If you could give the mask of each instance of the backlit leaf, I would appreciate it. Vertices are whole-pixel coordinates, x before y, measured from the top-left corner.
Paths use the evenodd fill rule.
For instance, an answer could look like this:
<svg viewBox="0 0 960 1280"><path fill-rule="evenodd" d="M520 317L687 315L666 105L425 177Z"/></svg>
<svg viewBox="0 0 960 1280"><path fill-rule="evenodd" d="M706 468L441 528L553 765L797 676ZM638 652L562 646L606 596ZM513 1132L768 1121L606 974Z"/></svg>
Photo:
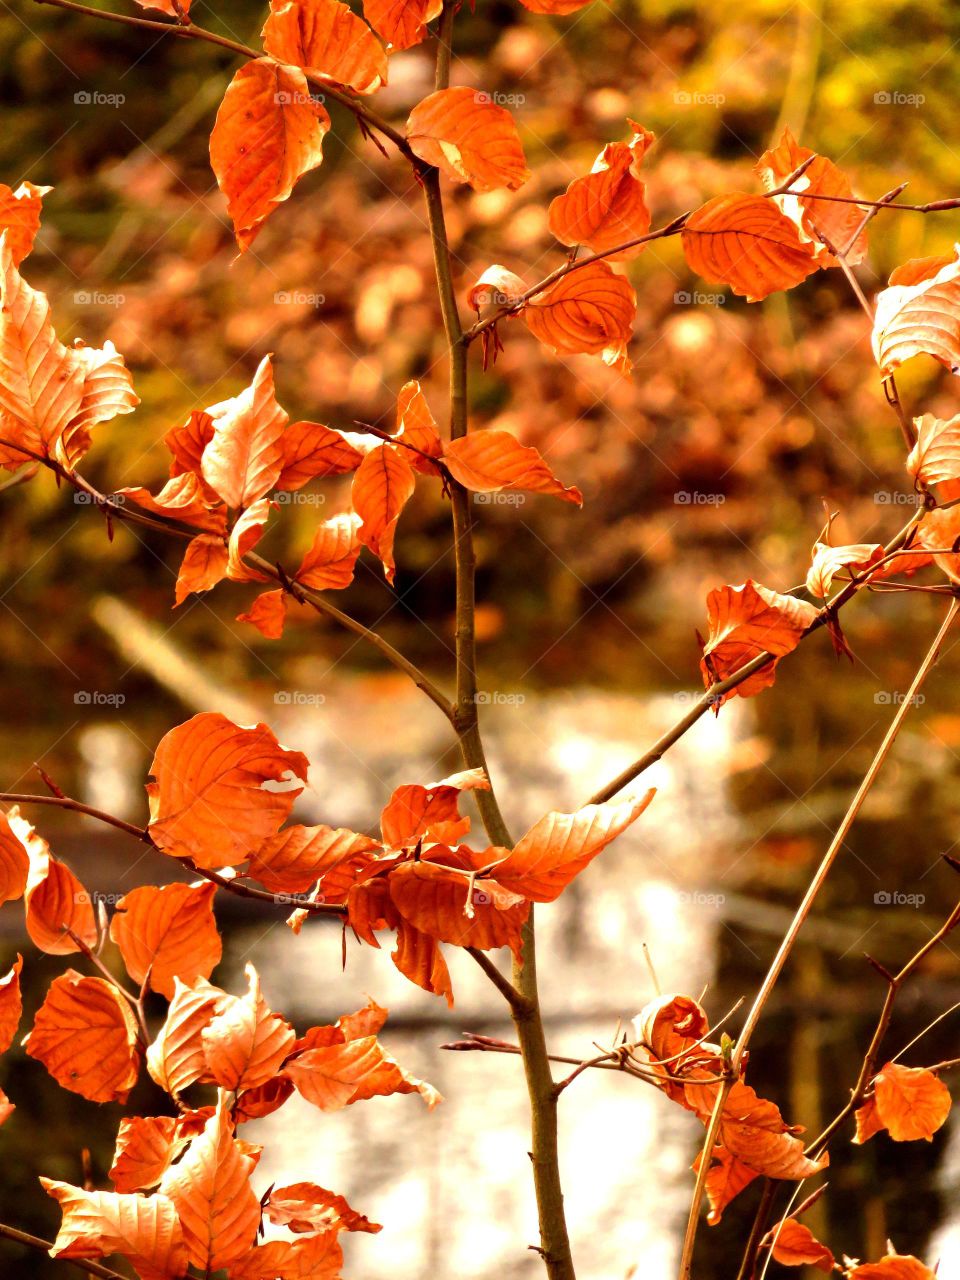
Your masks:
<svg viewBox="0 0 960 1280"><path fill-rule="evenodd" d="M479 192L505 187L515 191L530 177L519 135L510 112L495 103L489 94L465 86L438 90L421 101L412 111L407 121L406 131L412 149L420 158L437 167L456 182L466 182Z"/></svg>
<svg viewBox="0 0 960 1280"><path fill-rule="evenodd" d="M176 977L187 983L198 977L208 978L221 957L222 947L213 911L216 886L208 881L198 885L176 884L137 887L120 899L110 927L110 936L119 948L129 975L135 983L142 983L149 971L151 989L172 999Z"/></svg>

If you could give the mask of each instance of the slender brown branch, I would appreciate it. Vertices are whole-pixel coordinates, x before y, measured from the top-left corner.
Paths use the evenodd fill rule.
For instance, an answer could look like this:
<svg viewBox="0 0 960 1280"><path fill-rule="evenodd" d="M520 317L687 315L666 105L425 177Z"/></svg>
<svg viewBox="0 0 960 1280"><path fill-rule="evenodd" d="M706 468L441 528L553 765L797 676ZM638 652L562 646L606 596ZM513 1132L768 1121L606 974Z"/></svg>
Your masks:
<svg viewBox="0 0 960 1280"><path fill-rule="evenodd" d="M124 1276L92 1259L86 1259L61 1257L53 1260L62 1262L103 1280L127 1280ZM49 1254L53 1243L0 1222L0 1236Z"/></svg>
<svg viewBox="0 0 960 1280"><path fill-rule="evenodd" d="M525 1014L529 1011L529 1002L500 971L492 960L482 951L476 948L469 947L465 948L493 984L501 993L511 1007Z"/></svg>
<svg viewBox="0 0 960 1280"><path fill-rule="evenodd" d="M269 56L262 51L225 37L191 23L155 20L115 13L78 3L73 0L34 0L36 4L47 5L104 21L130 26L172 37L195 40L211 44L248 59L256 59ZM304 71L305 78L326 97L345 107L366 127L379 133L388 139L411 164L418 162L405 136L375 113L368 106L322 77Z"/></svg>

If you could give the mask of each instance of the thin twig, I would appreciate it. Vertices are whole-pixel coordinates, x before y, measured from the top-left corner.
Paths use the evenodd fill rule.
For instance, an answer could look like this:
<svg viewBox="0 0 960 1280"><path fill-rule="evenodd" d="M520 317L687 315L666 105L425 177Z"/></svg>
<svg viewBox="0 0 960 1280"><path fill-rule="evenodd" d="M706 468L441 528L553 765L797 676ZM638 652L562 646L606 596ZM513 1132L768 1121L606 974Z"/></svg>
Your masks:
<svg viewBox="0 0 960 1280"><path fill-rule="evenodd" d="M83 1259L67 1257L61 1257L56 1259L104 1280L127 1280L121 1274L91 1259ZM0 1236L49 1254L54 1244L13 1227L0 1223Z"/></svg>

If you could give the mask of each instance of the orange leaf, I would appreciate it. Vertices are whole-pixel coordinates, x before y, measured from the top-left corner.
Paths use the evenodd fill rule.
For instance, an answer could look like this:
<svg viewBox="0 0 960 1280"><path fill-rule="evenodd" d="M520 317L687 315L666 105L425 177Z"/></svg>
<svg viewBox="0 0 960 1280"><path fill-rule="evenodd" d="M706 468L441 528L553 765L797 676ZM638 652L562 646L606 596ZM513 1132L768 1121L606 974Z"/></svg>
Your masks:
<svg viewBox="0 0 960 1280"><path fill-rule="evenodd" d="M341 1230L377 1233L383 1228L351 1208L345 1198L308 1181L272 1189L266 1204L266 1215L274 1225L285 1226L293 1233L312 1233L322 1231Z"/></svg>
<svg viewBox="0 0 960 1280"><path fill-rule="evenodd" d="M227 205L241 253L248 249L265 221L278 205L288 199L298 179L322 162L322 139L330 127L330 119L322 104L311 96L309 85L301 69L280 65L265 57L247 63L236 72L221 103L210 139L210 160L219 185L227 199Z"/></svg>
<svg viewBox="0 0 960 1280"><path fill-rule="evenodd" d="M889 1061L881 1070L874 1080L874 1098L878 1120L895 1141L932 1140L932 1136L944 1123L951 1109L950 1092L940 1079L927 1069L906 1067Z"/></svg>
<svg viewBox="0 0 960 1280"><path fill-rule="evenodd" d="M488 879L478 878L471 889L468 877L453 870L421 861L411 861L394 869L388 880L392 900L402 916L419 931L439 941L463 947L490 949L509 946L518 959L521 955L521 929L529 913L529 903L520 895L507 891ZM427 856L435 856L428 846Z"/></svg>
<svg viewBox="0 0 960 1280"><path fill-rule="evenodd" d="M175 604L180 605L190 592L201 592L209 590L220 582L225 575L228 561L228 550L223 538L212 534L198 534L188 545L179 569L175 592Z"/></svg>
<svg viewBox="0 0 960 1280"><path fill-rule="evenodd" d="M203 410L193 410L183 425L168 432L164 437L164 441L172 455L170 470L171 477L186 473L194 473L199 479L202 475L201 464L203 451L213 436L215 418L213 413ZM213 501L217 500L211 489L209 496Z"/></svg>
<svg viewBox="0 0 960 1280"><path fill-rule="evenodd" d="M234 524L229 537L226 576L234 581L269 581L267 575L244 564L244 558L257 544L261 538L272 509L272 504L268 498L262 498L255 502L242 513Z"/></svg>
<svg viewBox="0 0 960 1280"><path fill-rule="evenodd" d="M873 332L873 351L882 374L888 374L919 353L929 355L954 372L960 371L960 248L957 255L932 276L926 276L916 283L892 285L877 295Z"/></svg>
<svg viewBox="0 0 960 1280"><path fill-rule="evenodd" d="M494 264L486 268L469 290L467 296L468 305L479 314L484 308L495 307L514 306L522 302L527 288L523 280L515 273L500 264Z"/></svg>
<svg viewBox="0 0 960 1280"><path fill-rule="evenodd" d="M393 584L395 573L395 563L393 555L393 537L400 514L414 492L415 476L409 463L396 448L385 444L376 447L365 456L354 477L352 491L353 506L361 521L357 536L362 543L381 559L387 580Z"/></svg>
<svg viewBox="0 0 960 1280"><path fill-rule="evenodd" d="M819 266L809 244L802 241L796 226L767 197L732 193L715 197L691 215L683 226L681 238L687 262L692 270L711 282L726 284L749 301L759 301L775 291L789 289L808 277Z"/></svg>
<svg viewBox="0 0 960 1280"><path fill-rule="evenodd" d="M812 563L806 578L806 588L812 594L822 599L828 596L835 576L840 570L845 568L858 573L876 564L884 555L884 548L879 544L854 544L834 547L817 541L814 549Z"/></svg>
<svg viewBox="0 0 960 1280"><path fill-rule="evenodd" d="M436 423L424 397L419 382L414 380L404 384L399 393L397 407L397 437L421 452L407 451L407 460L413 469L424 474L440 475L439 468L426 457L438 459L442 456L443 447Z"/></svg>
<svg viewBox="0 0 960 1280"><path fill-rule="evenodd" d="M465 790L490 790L490 783L483 769L473 769L459 773L433 784L406 784L395 789L380 818L384 845L395 848L409 847L424 836L441 843L455 842L470 830L470 819L459 815L459 796Z"/></svg>
<svg viewBox="0 0 960 1280"><path fill-rule="evenodd" d="M932 414L926 414L914 420L917 431L917 440L907 459L906 467L910 475L922 485L940 485L955 486L942 495L948 501L960 495L955 491L956 483L960 478L960 414L948 420L940 420Z"/></svg>
<svg viewBox="0 0 960 1280"><path fill-rule="evenodd" d="M77 464L91 446L91 427L120 415L132 412L140 402L133 389L132 377L122 357L116 350L112 342L107 341L102 349L74 345L72 353L82 370L81 401L78 411L68 422L58 440L55 452L59 460L71 469Z"/></svg>
<svg viewBox="0 0 960 1280"><path fill-rule="evenodd" d="M0 1127L4 1124L16 1108L15 1104L11 1103L5 1094L0 1089Z"/></svg>
<svg viewBox="0 0 960 1280"><path fill-rule="evenodd" d="M17 900L22 897L26 888L30 865L30 861L26 847L14 831L6 814L0 811L0 903ZM15 807L11 811L11 816L19 816L19 809Z"/></svg>
<svg viewBox="0 0 960 1280"><path fill-rule="evenodd" d="M118 1253L130 1259L142 1280L166 1280L186 1274L187 1260L182 1233L175 1208L170 1199L163 1195L143 1196L84 1190L56 1180L41 1177L40 1182L46 1192L58 1201L63 1212L63 1220L58 1235L50 1251L51 1256L69 1259L97 1258Z"/></svg>
<svg viewBox="0 0 960 1280"><path fill-rule="evenodd" d="M448 969L439 945L435 939L417 929L406 920L401 919L397 926L397 946L390 956L397 969L412 982L428 992L443 997L451 1009L454 1004L452 987Z"/></svg>
<svg viewBox="0 0 960 1280"><path fill-rule="evenodd" d="M174 856L193 858L201 867L216 868L240 861L277 831L287 817L300 788L280 792L264 790L263 783L287 781L291 774L305 781L309 762L302 753L284 749L265 725L248 728L237 726L220 713L201 713L167 733L159 744L150 771L156 781L146 785L151 807L150 835L159 848Z"/></svg>
<svg viewBox="0 0 960 1280"><path fill-rule="evenodd" d="M893 270L888 280L888 285L913 285L932 278L937 275L942 268L951 264L955 261L955 254L911 259Z"/></svg>
<svg viewBox="0 0 960 1280"><path fill-rule="evenodd" d="M667 1077L681 1075L688 1062L697 1062L706 1051L699 1047L709 1028L707 1015L699 1003L683 995L664 995L646 1004L634 1020L636 1039L649 1055L649 1070L661 1078L660 1087L674 1100L686 1106L683 1085Z"/></svg>
<svg viewBox="0 0 960 1280"><path fill-rule="evenodd" d="M292 1028L281 1016L271 1011L261 996L259 978L252 964L246 964L245 971L248 982L248 992L242 997L228 997L201 1033L204 1055L210 1075L222 1087L236 1093L262 1085L274 1077L296 1040Z"/></svg>
<svg viewBox="0 0 960 1280"><path fill-rule="evenodd" d="M110 936L119 948L129 975L135 983L143 983L149 971L151 989L173 999L176 977L187 983L198 977L208 978L222 956L222 946L213 911L216 886L208 881L198 885L176 884L137 887L120 899L110 927Z"/></svg>
<svg viewBox="0 0 960 1280"><path fill-rule="evenodd" d="M390 53L403 50L421 42L429 34L425 24L438 17L442 8L442 0L365 0L363 7L365 17L370 24L387 43Z"/></svg>
<svg viewBox="0 0 960 1280"><path fill-rule="evenodd" d="M18 266L31 250L40 225L42 206L42 197L54 189L47 186L37 186L29 182L23 182L15 191L0 182L0 233L5 232L14 266Z"/></svg>
<svg viewBox="0 0 960 1280"><path fill-rule="evenodd" d="M227 994L201 977L188 984L176 978L174 982L174 994L163 1026L148 1048L146 1058L147 1070L154 1081L174 1097L185 1088L196 1081L209 1078L201 1033L227 1000Z"/></svg>
<svg viewBox="0 0 960 1280"><path fill-rule="evenodd" d="M934 562L954 582L960 581L960 533L960 507L953 506L945 508L935 508L925 514L919 527L915 545L926 549L932 553ZM911 556L905 560L907 564L921 558Z"/></svg>
<svg viewBox="0 0 960 1280"><path fill-rule="evenodd" d="M347 829L335 829L322 825L311 827L294 825L269 838L251 857L246 874L257 880L269 891L280 893L297 893L306 891L324 873L354 854L370 852L381 848L375 840Z"/></svg>
<svg viewBox="0 0 960 1280"><path fill-rule="evenodd" d="M287 4L271 0L271 12L262 31L264 50L280 62L307 69L362 94L375 92L387 82L387 59L385 51L366 23L339 0L291 0Z"/></svg>
<svg viewBox="0 0 960 1280"><path fill-rule="evenodd" d="M766 151L754 167L768 191L778 188L809 157L816 156L804 173L791 184L791 190L810 194L775 196L771 198L783 214L791 220L821 266L835 266L836 259L819 238L816 231L822 232L830 243L853 265L861 264L867 252L867 240L865 230L857 234L863 218L863 210L854 203L844 203L854 197L849 179L832 161L797 143L789 129L785 129L777 147ZM811 198L819 195L842 198L833 200Z"/></svg>
<svg viewBox="0 0 960 1280"><path fill-rule="evenodd" d="M724 1210L759 1174L719 1144L714 1147L706 1181L706 1191L710 1209L707 1220L711 1226L720 1222ZM692 1167L697 1173L703 1154L702 1149L698 1154Z"/></svg>
<svg viewBox="0 0 960 1280"><path fill-rule="evenodd" d="M295 580L308 587L319 590L344 589L351 583L362 544L359 535L361 519L355 512L348 512L325 520L317 527L312 545L295 574Z"/></svg>
<svg viewBox="0 0 960 1280"><path fill-rule="evenodd" d="M335 476L355 471L364 456L342 434L324 425L307 421L298 421L286 428L281 439L282 453L282 468L275 487L282 491L296 491L313 478Z"/></svg>
<svg viewBox="0 0 960 1280"><path fill-rule="evenodd" d="M314 1047L306 1050L288 1060L283 1069L303 1098L323 1111L336 1111L356 1101L398 1093L419 1092L431 1108L441 1100L433 1088L402 1071L394 1059L384 1051L374 1034L337 1044Z"/></svg>
<svg viewBox="0 0 960 1280"><path fill-rule="evenodd" d="M509 111L493 102L489 94L466 87L440 89L426 97L412 110L405 129L413 151L421 158L457 182L470 184L476 191L488 191L503 187L516 191L530 176L515 123Z"/></svg>
<svg viewBox="0 0 960 1280"><path fill-rule="evenodd" d="M524 491L549 495L582 507L582 493L574 486L565 486L553 474L537 449L522 445L510 432L493 429L472 432L445 445L444 461L453 477L468 490L479 492Z"/></svg>
<svg viewBox="0 0 960 1280"><path fill-rule="evenodd" d="M335 1231L329 1231L290 1242L278 1240L265 1243L252 1250L230 1269L230 1280L339 1280L342 1263L342 1251Z"/></svg>
<svg viewBox="0 0 960 1280"><path fill-rule="evenodd" d="M217 1110L207 1121L201 1134L192 1141L182 1159L166 1171L160 1186L161 1192L173 1201L181 1224L188 1257L191 1264L209 1273L228 1266L242 1258L253 1246L260 1223L260 1204L248 1181L257 1159L245 1153L234 1137L225 1095L221 1092Z"/></svg>
<svg viewBox="0 0 960 1280"><path fill-rule="evenodd" d="M183 472L169 480L156 496L141 486L118 489L114 496L124 502L133 502L147 512L179 521L213 533L223 533L226 526L225 509L221 504L211 505L208 495L208 488L200 477L191 472Z"/></svg>
<svg viewBox="0 0 960 1280"><path fill-rule="evenodd" d="M817 614L814 606L795 597L782 595L748 580L742 587L725 586L710 592L707 597L709 631L700 666L706 688L716 680L723 680L764 651L776 656L735 688L723 695L718 704L734 696L749 697L774 684L776 660L794 650Z"/></svg>
<svg viewBox="0 0 960 1280"><path fill-rule="evenodd" d="M537 339L559 354L601 354L607 364L616 364L622 361L636 315L636 295L628 280L601 260L567 271L554 285L532 297L525 305L521 313L527 326Z"/></svg>
<svg viewBox="0 0 960 1280"><path fill-rule="evenodd" d="M649 230L651 217L645 202L645 188L637 172L646 152L654 142L654 134L629 120L634 132L630 142L609 143L599 155L589 175L573 180L564 194L554 199L549 207L549 228L555 238L565 245L584 245L596 253L602 253L631 240L644 236ZM642 244L609 256L607 260L634 257L642 251Z"/></svg>
<svg viewBox="0 0 960 1280"><path fill-rule="evenodd" d="M584 7L592 0L521 0L522 4L529 10L536 13L560 16L566 16Z"/></svg>
<svg viewBox="0 0 960 1280"><path fill-rule="evenodd" d="M263 1085L245 1091L237 1099L234 1106L234 1116L239 1124L271 1114L282 1106L294 1092L293 1083L284 1076L277 1076Z"/></svg>
<svg viewBox="0 0 960 1280"><path fill-rule="evenodd" d="M43 1004L36 1014L33 1029L24 1040L28 1055L40 1061L63 1088L78 1093L92 1101L125 1101L138 1076L140 1058L137 1023L127 1001L112 984L99 977L86 977L70 969L51 984Z"/></svg>
<svg viewBox="0 0 960 1280"><path fill-rule="evenodd" d="M19 976L22 969L22 958L19 953L9 972L0 979L0 1053L5 1053L12 1043L19 1025L22 1014L22 1003Z"/></svg>
<svg viewBox="0 0 960 1280"><path fill-rule="evenodd" d="M50 954L68 954L83 950L65 931L65 925L89 948L96 947L98 940L98 931L91 897L67 866L51 856L48 843L14 809L7 814L10 826L27 849L30 867L24 898L27 932L37 947Z"/></svg>
<svg viewBox="0 0 960 1280"><path fill-rule="evenodd" d="M575 876L614 839L640 816L653 799L656 790L652 788L642 794L616 797L602 804L585 806L571 814L553 811L541 818L521 839L504 860L494 865L491 874L502 886L533 901L553 902Z"/></svg>
<svg viewBox="0 0 960 1280"><path fill-rule="evenodd" d="M236 620L249 623L254 626L268 639L274 640L282 637L287 613L287 596L282 588L261 593L256 597L250 609L238 615Z"/></svg>
<svg viewBox="0 0 960 1280"><path fill-rule="evenodd" d="M793 1218L788 1218L767 1237L772 1243L772 1255L775 1260L786 1266L798 1266L811 1265L826 1273L830 1273L836 1265L834 1257L830 1249L817 1240L808 1227Z"/></svg>
<svg viewBox="0 0 960 1280"><path fill-rule="evenodd" d="M269 355L263 358L249 387L219 408L220 412L214 422L213 436L204 449L201 462L203 478L229 507L240 510L246 509L272 489L280 476L283 462L282 436L289 417L276 401L272 363Z"/></svg>
<svg viewBox="0 0 960 1280"><path fill-rule="evenodd" d="M727 1150L764 1176L781 1179L800 1180L820 1171L829 1162L826 1154L815 1160L805 1157L803 1143L796 1135L798 1131L785 1123L778 1108L772 1101L760 1098L751 1087L738 1079L728 1094L720 1125L720 1141ZM709 1063L689 1073L690 1083L685 1087L686 1100L706 1125L709 1121L720 1085L715 1082L697 1083L697 1074L717 1076L715 1063Z"/></svg>
<svg viewBox="0 0 960 1280"><path fill-rule="evenodd" d="M852 1140L854 1144L861 1145L883 1130L884 1126L878 1114L875 1098L871 1097L855 1111L856 1135Z"/></svg>
<svg viewBox="0 0 960 1280"><path fill-rule="evenodd" d="M937 1280L936 1274L912 1255L902 1255L891 1253L879 1262L863 1264L854 1267L845 1273L847 1280Z"/></svg>
<svg viewBox="0 0 960 1280"><path fill-rule="evenodd" d="M120 1122L113 1164L109 1173L117 1192L127 1193L155 1186L161 1179L167 1168L186 1143L186 1138L178 1140L178 1119L170 1116L146 1117L124 1117Z"/></svg>

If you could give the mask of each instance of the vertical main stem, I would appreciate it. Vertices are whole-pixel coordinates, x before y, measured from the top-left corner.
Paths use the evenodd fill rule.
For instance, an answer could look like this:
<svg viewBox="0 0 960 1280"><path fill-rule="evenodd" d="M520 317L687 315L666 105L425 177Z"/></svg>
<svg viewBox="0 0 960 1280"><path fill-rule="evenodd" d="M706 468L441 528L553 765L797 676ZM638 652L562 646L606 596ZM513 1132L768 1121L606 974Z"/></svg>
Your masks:
<svg viewBox="0 0 960 1280"><path fill-rule="evenodd" d="M513 964L513 984L524 1000L511 1005L526 1080L531 1112L531 1157L538 1210L541 1254L550 1280L576 1280L565 1219L559 1167L557 1117L558 1097L549 1062L538 992L533 905L522 935L523 962ZM455 725L465 766L487 768L478 715L475 616L475 557L471 498L468 491L454 482L451 487L456 573L456 688ZM441 310L449 352L450 438L458 439L467 433L467 350L455 294L438 170L425 165L420 171L427 207ZM448 87L456 0L445 0L438 31L436 88ZM512 841L493 789L474 792L489 839L498 846L511 847Z"/></svg>

